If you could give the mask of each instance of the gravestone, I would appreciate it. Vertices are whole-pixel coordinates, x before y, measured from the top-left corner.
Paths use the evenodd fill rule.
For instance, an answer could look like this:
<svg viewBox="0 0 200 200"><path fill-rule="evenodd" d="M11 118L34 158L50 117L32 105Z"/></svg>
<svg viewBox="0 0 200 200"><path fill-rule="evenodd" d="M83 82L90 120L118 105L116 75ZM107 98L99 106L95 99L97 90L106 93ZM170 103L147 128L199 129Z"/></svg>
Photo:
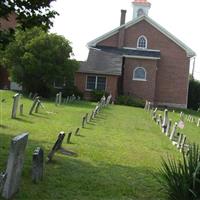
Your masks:
<svg viewBox="0 0 200 200"><path fill-rule="evenodd" d="M82 119L82 128L85 128L85 115Z"/></svg>
<svg viewBox="0 0 200 200"><path fill-rule="evenodd" d="M200 117L197 122L197 127L200 127Z"/></svg>
<svg viewBox="0 0 200 200"><path fill-rule="evenodd" d="M172 120L170 119L167 124L166 133L165 131L166 136L170 136L169 135L171 128Z"/></svg>
<svg viewBox="0 0 200 200"><path fill-rule="evenodd" d="M20 104L20 114L22 117L23 113L23 104Z"/></svg>
<svg viewBox="0 0 200 200"><path fill-rule="evenodd" d="M186 137L187 136L183 135L182 140L180 146L180 152L183 152L184 150L185 145L186 141Z"/></svg>
<svg viewBox="0 0 200 200"><path fill-rule="evenodd" d="M182 137L183 139L183 134L180 134L179 137L177 144L177 149L180 149L181 145Z"/></svg>
<svg viewBox="0 0 200 200"><path fill-rule="evenodd" d="M85 122L88 123L89 122L88 119L88 113L86 113L85 118Z"/></svg>
<svg viewBox="0 0 200 200"><path fill-rule="evenodd" d="M28 133L25 133L15 137L11 140L11 142L9 154L7 165L6 173L7 175L6 181L4 185L3 190L2 196L6 199L10 199L19 189L20 182L23 165L25 150L27 144L28 138Z"/></svg>
<svg viewBox="0 0 200 200"><path fill-rule="evenodd" d="M72 143L70 141L72 134L72 132L70 132L69 134L68 132L67 143L68 144Z"/></svg>
<svg viewBox="0 0 200 200"><path fill-rule="evenodd" d="M28 98L31 99L32 97L32 92L30 92Z"/></svg>
<svg viewBox="0 0 200 200"><path fill-rule="evenodd" d="M62 101L62 92L59 92L58 101L59 105L61 105Z"/></svg>
<svg viewBox="0 0 200 200"><path fill-rule="evenodd" d="M33 102L33 103L29 112L29 115L31 115L33 111L34 110L37 103L38 103L39 97L36 97Z"/></svg>
<svg viewBox="0 0 200 200"><path fill-rule="evenodd" d="M165 133L166 131L168 120L168 111L166 108L164 111L164 116L162 124L162 132Z"/></svg>
<svg viewBox="0 0 200 200"><path fill-rule="evenodd" d="M38 113L39 108L41 104L41 102L38 98L36 105L35 106L35 113Z"/></svg>
<svg viewBox="0 0 200 200"><path fill-rule="evenodd" d="M35 100L35 99L38 95L38 93L35 93L33 97L33 100Z"/></svg>
<svg viewBox="0 0 200 200"><path fill-rule="evenodd" d="M56 141L52 149L48 155L47 157L48 161L51 161L56 151L60 150L64 139L65 137L65 133L64 132L60 132Z"/></svg>
<svg viewBox="0 0 200 200"><path fill-rule="evenodd" d="M94 114L94 111L91 112L93 113L91 113L89 121L91 122L93 118Z"/></svg>
<svg viewBox="0 0 200 200"><path fill-rule="evenodd" d="M77 128L74 134L76 136L80 135L79 134L80 128Z"/></svg>
<svg viewBox="0 0 200 200"><path fill-rule="evenodd" d="M13 104L11 118L14 118L12 119L16 118L18 107L19 102L20 98L20 94L18 93L14 95L13 98Z"/></svg>
<svg viewBox="0 0 200 200"><path fill-rule="evenodd" d="M163 115L159 114L159 123L161 129L162 127L163 121L162 116Z"/></svg>
<svg viewBox="0 0 200 200"><path fill-rule="evenodd" d="M110 104L111 98L112 100L112 95L111 94L107 97L106 101L106 105Z"/></svg>
<svg viewBox="0 0 200 200"><path fill-rule="evenodd" d="M148 101L146 99L145 103L144 110L147 110L148 106Z"/></svg>
<svg viewBox="0 0 200 200"><path fill-rule="evenodd" d="M59 93L57 93L56 95L55 102L56 107L59 103Z"/></svg>
<svg viewBox="0 0 200 200"><path fill-rule="evenodd" d="M174 125L169 139L172 140L173 140L174 135L175 135L178 124L176 121Z"/></svg>
<svg viewBox="0 0 200 200"><path fill-rule="evenodd" d="M35 183L37 183L43 179L44 163L44 153L42 148L38 147L37 147L34 152L32 158L32 181Z"/></svg>

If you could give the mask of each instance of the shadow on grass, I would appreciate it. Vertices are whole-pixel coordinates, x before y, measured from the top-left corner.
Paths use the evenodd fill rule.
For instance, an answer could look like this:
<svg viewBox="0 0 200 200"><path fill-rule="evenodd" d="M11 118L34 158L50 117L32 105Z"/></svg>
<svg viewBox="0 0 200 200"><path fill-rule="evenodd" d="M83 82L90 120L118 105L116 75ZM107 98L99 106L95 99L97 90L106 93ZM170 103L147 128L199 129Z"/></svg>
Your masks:
<svg viewBox="0 0 200 200"><path fill-rule="evenodd" d="M32 114L30 115L38 118L49 119L51 118L44 116L43 116L40 114L39 114L33 113L35 114Z"/></svg>
<svg viewBox="0 0 200 200"><path fill-rule="evenodd" d="M29 120L25 120L27 119L16 117L18 118L16 118L12 120L17 120L17 121L26 123L33 124L34 122Z"/></svg>

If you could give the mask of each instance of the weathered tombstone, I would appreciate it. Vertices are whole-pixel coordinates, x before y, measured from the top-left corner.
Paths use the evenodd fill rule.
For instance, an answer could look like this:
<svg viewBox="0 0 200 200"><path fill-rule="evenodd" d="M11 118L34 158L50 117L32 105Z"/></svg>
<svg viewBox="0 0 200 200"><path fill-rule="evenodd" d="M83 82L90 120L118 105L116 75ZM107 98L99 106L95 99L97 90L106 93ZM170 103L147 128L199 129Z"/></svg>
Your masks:
<svg viewBox="0 0 200 200"><path fill-rule="evenodd" d="M181 143L183 136L183 134L180 134L179 137L177 144L178 145L176 145L178 149L181 147Z"/></svg>
<svg viewBox="0 0 200 200"><path fill-rule="evenodd" d="M59 93L57 93L56 96L55 100L55 104L57 107L59 100Z"/></svg>
<svg viewBox="0 0 200 200"><path fill-rule="evenodd" d="M112 95L111 94L107 97L106 101L106 105L110 104L111 98L112 100Z"/></svg>
<svg viewBox="0 0 200 200"><path fill-rule="evenodd" d="M56 151L60 150L65 136L65 133L64 132L60 132L56 141L52 149L48 155L47 157L48 161L51 161Z"/></svg>
<svg viewBox="0 0 200 200"><path fill-rule="evenodd" d="M70 140L72 135L72 132L70 132L69 134L68 132L67 143L68 144L70 144Z"/></svg>
<svg viewBox="0 0 200 200"><path fill-rule="evenodd" d="M41 104L41 102L38 98L36 105L35 106L35 113L38 113L39 108Z"/></svg>
<svg viewBox="0 0 200 200"><path fill-rule="evenodd" d="M93 118L94 114L94 111L91 112L93 113L91 113L89 121L91 122Z"/></svg>
<svg viewBox="0 0 200 200"><path fill-rule="evenodd" d="M200 117L197 122L197 127L200 127Z"/></svg>
<svg viewBox="0 0 200 200"><path fill-rule="evenodd" d="M162 116L163 115L159 114L159 123L161 129L162 127L163 121Z"/></svg>
<svg viewBox="0 0 200 200"><path fill-rule="evenodd" d="M79 134L80 128L77 128L74 134L76 136L80 135Z"/></svg>
<svg viewBox="0 0 200 200"><path fill-rule="evenodd" d="M23 165L25 150L27 144L28 138L28 133L25 133L15 137L11 140L11 143L9 155L8 159L6 172L7 176L3 189L2 196L6 199L10 199L19 189L20 181Z"/></svg>
<svg viewBox="0 0 200 200"><path fill-rule="evenodd" d="M32 97L32 92L30 92L28 98L31 99Z"/></svg>
<svg viewBox="0 0 200 200"><path fill-rule="evenodd" d="M31 115L39 99L39 97L36 97L33 102L33 103L29 112L29 115Z"/></svg>
<svg viewBox="0 0 200 200"><path fill-rule="evenodd" d="M44 163L44 153L42 148L38 147L37 147L34 152L32 158L32 181L35 183L37 183L43 179L43 175Z"/></svg>
<svg viewBox="0 0 200 200"><path fill-rule="evenodd" d="M176 132L176 131L178 124L176 121L174 125L169 139L172 140L173 140L174 135Z"/></svg>
<svg viewBox="0 0 200 200"><path fill-rule="evenodd" d="M180 146L180 152L184 151L185 144L186 140L186 136L184 135L183 134L182 140Z"/></svg>
<svg viewBox="0 0 200 200"><path fill-rule="evenodd" d="M85 122L88 123L88 113L86 113L85 118Z"/></svg>
<svg viewBox="0 0 200 200"><path fill-rule="evenodd" d="M18 107L20 96L20 94L18 93L14 95L13 98L13 104L11 118L14 118L12 119L16 118Z"/></svg>
<svg viewBox="0 0 200 200"><path fill-rule="evenodd" d="M172 120L170 119L167 124L166 133L165 131L166 136L169 136L170 131L172 122Z"/></svg>
<svg viewBox="0 0 200 200"><path fill-rule="evenodd" d="M33 97L33 101L38 95L38 93L35 93Z"/></svg>
<svg viewBox="0 0 200 200"><path fill-rule="evenodd" d="M23 115L23 104L20 104L20 115Z"/></svg>
<svg viewBox="0 0 200 200"><path fill-rule="evenodd" d="M82 128L86 127L85 126L85 115L82 119Z"/></svg>
<svg viewBox="0 0 200 200"><path fill-rule="evenodd" d="M62 92L59 92L58 101L59 105L61 105L62 101Z"/></svg>
<svg viewBox="0 0 200 200"><path fill-rule="evenodd" d="M148 101L146 99L145 103L144 110L147 110L148 105Z"/></svg>
<svg viewBox="0 0 200 200"><path fill-rule="evenodd" d="M166 108L164 111L164 116L162 126L162 132L165 133L166 131L168 120L168 111Z"/></svg>

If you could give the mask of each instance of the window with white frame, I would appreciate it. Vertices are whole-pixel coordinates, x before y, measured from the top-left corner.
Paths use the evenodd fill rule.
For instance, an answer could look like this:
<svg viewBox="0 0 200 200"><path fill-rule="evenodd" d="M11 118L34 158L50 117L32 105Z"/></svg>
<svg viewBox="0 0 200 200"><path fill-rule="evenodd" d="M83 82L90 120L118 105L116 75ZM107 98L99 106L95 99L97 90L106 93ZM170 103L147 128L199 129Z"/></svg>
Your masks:
<svg viewBox="0 0 200 200"><path fill-rule="evenodd" d="M106 87L106 77L100 76L91 76L93 75L89 76L91 75L87 76L87 80L86 87L87 90L99 90L103 91L102 90L104 91Z"/></svg>
<svg viewBox="0 0 200 200"><path fill-rule="evenodd" d="M144 36L140 36L137 41L137 48L147 48L147 38Z"/></svg>
<svg viewBox="0 0 200 200"><path fill-rule="evenodd" d="M137 80L146 81L146 70L142 67L138 67L134 69L133 74L133 80Z"/></svg>

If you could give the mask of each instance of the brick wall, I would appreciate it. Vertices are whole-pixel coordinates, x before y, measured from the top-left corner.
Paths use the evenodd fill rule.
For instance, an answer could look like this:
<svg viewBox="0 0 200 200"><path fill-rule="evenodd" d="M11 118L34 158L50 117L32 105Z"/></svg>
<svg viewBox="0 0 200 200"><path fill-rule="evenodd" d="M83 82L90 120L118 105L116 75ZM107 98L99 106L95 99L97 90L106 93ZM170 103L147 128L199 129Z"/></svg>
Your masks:
<svg viewBox="0 0 200 200"><path fill-rule="evenodd" d="M153 49L160 50L161 54L161 59L157 63L157 69L158 67L156 78L155 95L154 99L155 103L162 104L167 104L178 105L181 107L185 107L187 103L188 89L189 63L189 58L187 58L186 53L183 49L155 28L144 20L126 29L125 33L125 37L124 46L127 47L137 48L137 40L140 35L145 35L148 41L148 49ZM153 88L152 81L144 83L140 82L136 83L130 79L133 76L126 76L128 80L124 81L124 90L135 93L139 96L145 96L146 91L144 88L147 88L147 85L150 84L148 87ZM113 46L117 47L117 42L116 37L119 35L117 34L99 43L101 45ZM137 62L137 60L134 61L126 60L126 67L129 65L134 65L134 62ZM154 71L156 67L152 67L153 72L150 72L150 67L148 69L149 77L152 73L155 78ZM150 96L149 91L146 95L147 96L152 99L153 97L153 89ZM138 91L133 87L134 83L139 88ZM127 71L131 72L131 67L128 67ZM140 64L142 65L142 62L145 60L140 60ZM142 87L145 91L141 92Z"/></svg>
<svg viewBox="0 0 200 200"><path fill-rule="evenodd" d="M125 59L124 72L124 79L123 90L125 95L130 95L137 96L137 97L145 99L149 101L154 101L155 93L156 76L157 60L147 60L137 59L127 58ZM133 80L133 73L134 71L138 66L143 67L146 71L147 76L146 79L148 81Z"/></svg>
<svg viewBox="0 0 200 200"><path fill-rule="evenodd" d="M84 98L89 100L90 98L91 100L91 92L86 90L86 83L87 75L96 75L94 74L86 74L77 72L75 75L75 86L84 94ZM108 75L101 75L106 77L106 91L107 93L111 93L113 97L113 99L115 99L117 95L118 80L118 76Z"/></svg>

